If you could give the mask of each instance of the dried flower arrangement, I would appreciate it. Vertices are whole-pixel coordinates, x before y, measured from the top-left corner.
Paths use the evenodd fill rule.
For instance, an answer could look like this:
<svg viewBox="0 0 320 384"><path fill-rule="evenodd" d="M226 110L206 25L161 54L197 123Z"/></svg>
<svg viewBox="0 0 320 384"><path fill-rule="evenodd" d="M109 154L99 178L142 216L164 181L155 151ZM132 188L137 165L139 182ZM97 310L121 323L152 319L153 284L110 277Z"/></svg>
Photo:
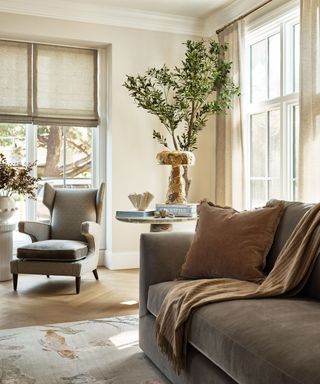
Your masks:
<svg viewBox="0 0 320 384"><path fill-rule="evenodd" d="M0 196L5 196L22 195L26 197L35 199L37 191L37 182L41 179L32 176L32 170L36 163L29 163L25 165L19 164L8 163L6 157L0 152Z"/></svg>

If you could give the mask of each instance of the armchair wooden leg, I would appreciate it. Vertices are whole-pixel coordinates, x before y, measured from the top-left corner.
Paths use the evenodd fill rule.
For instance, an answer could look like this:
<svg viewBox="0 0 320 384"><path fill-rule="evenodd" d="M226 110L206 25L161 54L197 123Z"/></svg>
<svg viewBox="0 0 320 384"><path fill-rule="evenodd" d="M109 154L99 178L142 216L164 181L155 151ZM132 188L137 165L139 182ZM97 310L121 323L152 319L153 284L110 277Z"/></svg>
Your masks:
<svg viewBox="0 0 320 384"><path fill-rule="evenodd" d="M48 279L49 277L50 279L50 275L46 275Z"/></svg>
<svg viewBox="0 0 320 384"><path fill-rule="evenodd" d="M18 278L18 274L13 274L13 288L15 292L17 289Z"/></svg>
<svg viewBox="0 0 320 384"><path fill-rule="evenodd" d="M96 268L94 271L93 269L93 273L96 280L100 280L99 279L98 273Z"/></svg>
<svg viewBox="0 0 320 384"><path fill-rule="evenodd" d="M76 276L75 280L76 284L76 294L79 294L80 290L81 278L80 276Z"/></svg>

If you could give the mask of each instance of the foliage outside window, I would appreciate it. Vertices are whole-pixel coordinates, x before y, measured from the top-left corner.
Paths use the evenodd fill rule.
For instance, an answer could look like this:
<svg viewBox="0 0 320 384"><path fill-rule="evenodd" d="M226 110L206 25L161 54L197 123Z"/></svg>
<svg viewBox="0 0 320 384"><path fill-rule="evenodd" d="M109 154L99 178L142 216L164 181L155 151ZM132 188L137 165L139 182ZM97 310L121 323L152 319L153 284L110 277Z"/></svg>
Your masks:
<svg viewBox="0 0 320 384"><path fill-rule="evenodd" d="M8 124L0 124L0 152L4 154L10 162L15 162L23 163L29 161L27 154L32 154L31 148L36 148L35 155L31 161L37 160L37 164L35 176L41 177L41 184L48 182L57 187L89 188L92 184L92 167L93 137L94 129L90 128L68 127L20 125ZM48 219L49 213L42 203L42 191L40 187L38 194L37 214L38 218L44 220ZM19 220L25 219L23 200L19 202ZM29 148L28 152L25 148Z"/></svg>
<svg viewBox="0 0 320 384"><path fill-rule="evenodd" d="M91 179L92 149L92 130L85 128L78 128L54 126L39 126L37 129L37 157L39 162L38 169L38 175L44 178L60 178L65 179L80 178Z"/></svg>

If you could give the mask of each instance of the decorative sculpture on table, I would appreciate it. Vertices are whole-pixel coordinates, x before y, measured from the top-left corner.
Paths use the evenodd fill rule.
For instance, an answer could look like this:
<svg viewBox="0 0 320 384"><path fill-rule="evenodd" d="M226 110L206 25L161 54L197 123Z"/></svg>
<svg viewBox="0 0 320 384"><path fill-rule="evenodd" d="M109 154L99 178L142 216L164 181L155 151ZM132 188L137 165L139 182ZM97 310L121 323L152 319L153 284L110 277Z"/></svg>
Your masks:
<svg viewBox="0 0 320 384"><path fill-rule="evenodd" d="M136 209L140 211L144 211L147 209L154 197L150 192L145 192L140 194L134 193L130 194L128 197L131 202Z"/></svg>
<svg viewBox="0 0 320 384"><path fill-rule="evenodd" d="M160 209L159 211L155 211L154 213L154 217L157 218L174 218L175 216L174 214L165 209Z"/></svg>
<svg viewBox="0 0 320 384"><path fill-rule="evenodd" d="M185 183L182 172L182 166L189 166L195 164L195 157L192 152L184 151L161 151L157 156L158 163L161 165L171 165L171 173L169 179L169 183L166 200L166 204L187 204L187 198L186 194Z"/></svg>

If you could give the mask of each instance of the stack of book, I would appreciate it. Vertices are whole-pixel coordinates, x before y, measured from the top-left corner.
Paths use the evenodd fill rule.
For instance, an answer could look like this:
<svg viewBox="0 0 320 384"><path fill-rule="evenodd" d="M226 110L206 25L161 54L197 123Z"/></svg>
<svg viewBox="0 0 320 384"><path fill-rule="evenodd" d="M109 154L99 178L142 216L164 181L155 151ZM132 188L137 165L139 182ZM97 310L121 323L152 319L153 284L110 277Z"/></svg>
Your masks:
<svg viewBox="0 0 320 384"><path fill-rule="evenodd" d="M138 218L153 217L154 215L155 210L153 209L154 210L149 209L151 210L138 211L140 210L122 210L116 211L116 217L123 218Z"/></svg>
<svg viewBox="0 0 320 384"><path fill-rule="evenodd" d="M156 211L165 210L171 213L175 216L178 217L193 217L197 215L197 205L199 204L161 204L157 203L156 206Z"/></svg>

